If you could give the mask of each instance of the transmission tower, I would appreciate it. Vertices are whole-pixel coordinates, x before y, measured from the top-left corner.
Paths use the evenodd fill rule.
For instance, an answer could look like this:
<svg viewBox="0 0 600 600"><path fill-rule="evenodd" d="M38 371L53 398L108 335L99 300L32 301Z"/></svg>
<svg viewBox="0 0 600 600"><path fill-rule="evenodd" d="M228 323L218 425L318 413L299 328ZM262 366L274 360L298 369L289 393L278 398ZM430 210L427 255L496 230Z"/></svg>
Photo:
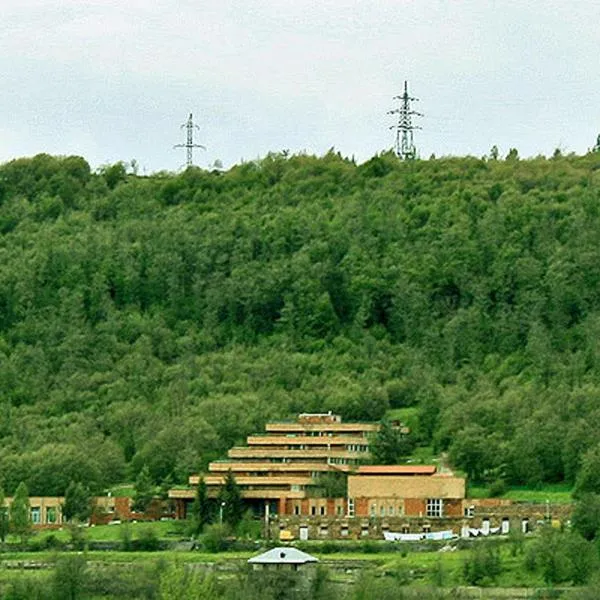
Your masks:
<svg viewBox="0 0 600 600"><path fill-rule="evenodd" d="M188 167L193 166L193 148L201 148L206 150L206 147L200 144L195 144L193 140L194 130L199 130L199 127L193 123L192 113L190 113L189 117L186 123L181 125L181 129L186 128L187 132L187 140L185 144L178 144L174 145L174 148L186 148L187 152L187 157L186 166Z"/></svg>
<svg viewBox="0 0 600 600"><path fill-rule="evenodd" d="M412 116L422 116L424 115L411 109L410 105L411 101L418 101L418 98L409 96L407 81L404 81L404 93L400 96L395 96L394 99L400 101L400 107L389 111L388 114L398 114L398 119L397 124L389 127L396 130L395 151L399 158L405 160L411 160L415 158L417 154L413 139L413 130L422 128L418 126L412 125Z"/></svg>

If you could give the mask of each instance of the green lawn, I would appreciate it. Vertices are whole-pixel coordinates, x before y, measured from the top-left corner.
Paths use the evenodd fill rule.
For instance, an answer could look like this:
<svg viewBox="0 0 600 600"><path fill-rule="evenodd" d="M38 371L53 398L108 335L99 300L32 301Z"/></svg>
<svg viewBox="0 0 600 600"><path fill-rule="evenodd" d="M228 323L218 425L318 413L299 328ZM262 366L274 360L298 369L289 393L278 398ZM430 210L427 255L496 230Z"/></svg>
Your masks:
<svg viewBox="0 0 600 600"><path fill-rule="evenodd" d="M440 571L444 587L464 585L462 573L463 565L470 555L470 549L448 551L414 552L409 549L405 552L384 552L376 553L354 552L344 552L325 554L314 552L315 556L335 571L335 562L356 561L363 568L373 568L379 575L395 577L403 573L411 573L410 577L415 585L440 583ZM184 552L171 551L151 552L121 552L113 551L101 552L87 551L84 556L91 563L100 564L132 564L141 567L151 567L160 562L184 564L201 563L231 563L242 564L256 552L235 552L209 553L196 551ZM501 587L544 587L543 581L538 573L531 573L524 568L524 555L512 556L510 543L505 543L501 545L502 572L495 584ZM59 555L48 552L9 553L0 553L0 560L36 561L52 563ZM12 577L6 569L0 569L6 576L0 580Z"/></svg>
<svg viewBox="0 0 600 600"><path fill-rule="evenodd" d="M418 424L418 407L407 407L403 408L390 409L386 413L386 417L392 420L400 420L411 429L415 429Z"/></svg>
<svg viewBox="0 0 600 600"><path fill-rule="evenodd" d="M134 485L130 483L124 483L114 486L107 490L114 497L133 497L135 492Z"/></svg>
<svg viewBox="0 0 600 600"><path fill-rule="evenodd" d="M144 533L151 531L159 540L176 540L185 539L185 529L188 524L184 521L169 520L165 521L118 523L109 525L83 526L79 529L86 541L112 541L117 542L122 540L127 529L131 539L137 539ZM29 540L42 544L48 537L53 537L62 542L70 541L72 537L70 525L60 529L50 530L43 530L32 533ZM10 534L7 538L8 544L14 544L18 542L18 538Z"/></svg>
<svg viewBox="0 0 600 600"><path fill-rule="evenodd" d="M532 489L522 486L515 486L509 487L507 492L500 497L515 501L544 503L548 501L553 504L569 503L573 501L572 496L572 490L571 486L562 483L560 484L547 484L539 489ZM469 485L468 490L468 498L485 498L489 497L489 490L487 486L477 486Z"/></svg>

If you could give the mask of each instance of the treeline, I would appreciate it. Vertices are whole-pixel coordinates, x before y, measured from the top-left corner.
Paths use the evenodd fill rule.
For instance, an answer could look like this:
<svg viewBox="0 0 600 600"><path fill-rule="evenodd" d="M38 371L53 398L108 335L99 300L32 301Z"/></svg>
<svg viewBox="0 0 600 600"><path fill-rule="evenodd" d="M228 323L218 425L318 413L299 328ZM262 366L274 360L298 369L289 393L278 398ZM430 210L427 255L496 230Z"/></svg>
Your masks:
<svg viewBox="0 0 600 600"><path fill-rule="evenodd" d="M532 484L576 480L584 453L597 445L600 407L600 154L531 159L445 158L401 163L391 154L378 155L360 166L332 151L322 157L276 154L220 172L191 168L182 173L138 177L122 162L92 172L83 158L41 155L0 165L0 484L8 493L24 480L32 494L62 494L71 481L81 481L94 492L123 480L131 480L146 466L154 482L180 482L272 419L307 411L336 411L348 419L379 420L389 408L415 408L414 435L417 442L445 452L474 479Z"/></svg>

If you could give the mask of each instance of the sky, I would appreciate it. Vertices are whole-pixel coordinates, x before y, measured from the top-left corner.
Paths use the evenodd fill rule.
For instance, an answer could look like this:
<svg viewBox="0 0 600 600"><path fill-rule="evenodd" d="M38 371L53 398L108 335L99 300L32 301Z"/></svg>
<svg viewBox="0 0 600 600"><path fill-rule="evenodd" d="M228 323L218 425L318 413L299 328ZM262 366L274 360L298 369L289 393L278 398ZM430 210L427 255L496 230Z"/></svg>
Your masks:
<svg viewBox="0 0 600 600"><path fill-rule="evenodd" d="M191 112L198 127L194 141L207 147L194 153L194 163L206 169L217 160L228 166L285 150L321 155L332 148L361 162L394 145L393 117L387 114L407 79L411 95L420 98L412 107L425 115L416 120L415 142L420 156L467 155L483 156L496 144L504 155L514 146L522 156L551 155L555 149L583 154L594 144L600 131L600 0L156 0L0 0L0 162L41 153L84 156L93 167L136 159L141 173L178 170L185 164L185 150L172 148L186 139L181 127Z"/></svg>

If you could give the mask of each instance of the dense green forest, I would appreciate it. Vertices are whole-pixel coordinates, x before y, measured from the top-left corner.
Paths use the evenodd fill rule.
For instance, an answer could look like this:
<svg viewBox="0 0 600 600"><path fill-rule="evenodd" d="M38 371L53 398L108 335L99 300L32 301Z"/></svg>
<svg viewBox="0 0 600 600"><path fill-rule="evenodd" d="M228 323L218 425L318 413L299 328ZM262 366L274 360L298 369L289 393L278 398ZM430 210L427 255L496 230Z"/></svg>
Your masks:
<svg viewBox="0 0 600 600"><path fill-rule="evenodd" d="M92 172L83 158L41 155L0 165L0 485L10 494L23 479L32 494L63 494L70 481L81 481L95 491L134 477L146 466L155 482L180 482L272 419L300 412L334 410L347 419L379 420L389 408L414 408L413 435L419 445L431 445L476 480L503 478L511 484L574 481L587 452L594 454L600 422L600 153L520 160L514 151L506 159L446 158L402 162L385 153L360 165L331 151L322 157L276 154L223 171L189 170L140 178L120 163Z"/></svg>

